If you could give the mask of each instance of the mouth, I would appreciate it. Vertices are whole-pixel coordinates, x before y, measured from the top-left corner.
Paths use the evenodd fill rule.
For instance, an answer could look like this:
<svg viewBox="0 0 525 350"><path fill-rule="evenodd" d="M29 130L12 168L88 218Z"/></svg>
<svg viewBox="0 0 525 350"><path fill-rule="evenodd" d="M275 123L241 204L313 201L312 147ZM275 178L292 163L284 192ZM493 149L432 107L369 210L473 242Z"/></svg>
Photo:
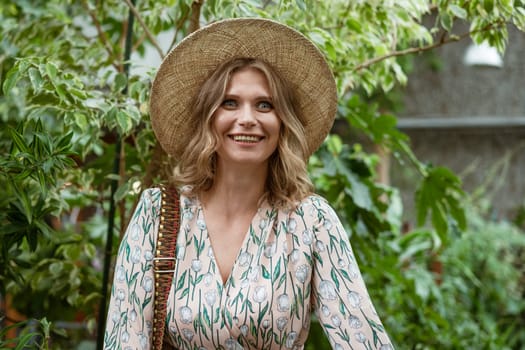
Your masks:
<svg viewBox="0 0 525 350"><path fill-rule="evenodd" d="M262 136L252 135L229 135L230 138L237 142L250 143L256 143L262 140L263 138Z"/></svg>

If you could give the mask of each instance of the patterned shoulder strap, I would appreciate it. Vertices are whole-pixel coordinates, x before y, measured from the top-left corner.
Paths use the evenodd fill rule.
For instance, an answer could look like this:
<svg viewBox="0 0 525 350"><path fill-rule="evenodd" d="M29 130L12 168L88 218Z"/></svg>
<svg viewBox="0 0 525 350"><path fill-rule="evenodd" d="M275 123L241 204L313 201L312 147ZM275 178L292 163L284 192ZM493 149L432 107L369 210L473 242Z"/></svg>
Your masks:
<svg viewBox="0 0 525 350"><path fill-rule="evenodd" d="M154 299L153 331L152 342L152 350L162 350L166 323L167 303L168 294L169 294L175 269L175 253L177 237L180 223L180 211L179 194L175 187L167 185L160 185L162 196L160 222L155 254L154 263L155 294Z"/></svg>

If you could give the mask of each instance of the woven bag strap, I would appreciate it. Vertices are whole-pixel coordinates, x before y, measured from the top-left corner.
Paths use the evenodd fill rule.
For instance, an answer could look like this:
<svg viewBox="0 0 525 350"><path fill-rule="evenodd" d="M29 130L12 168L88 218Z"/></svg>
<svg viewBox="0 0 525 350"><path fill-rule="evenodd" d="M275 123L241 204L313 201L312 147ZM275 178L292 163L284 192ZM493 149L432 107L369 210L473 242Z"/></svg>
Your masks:
<svg viewBox="0 0 525 350"><path fill-rule="evenodd" d="M179 195L176 189L172 186L160 185L162 196L160 221L155 252L155 256L153 265L154 269L155 288L153 321L152 350L162 350L165 330L167 308L167 299L171 288L172 280L175 269L175 253L177 237L180 223L180 210Z"/></svg>

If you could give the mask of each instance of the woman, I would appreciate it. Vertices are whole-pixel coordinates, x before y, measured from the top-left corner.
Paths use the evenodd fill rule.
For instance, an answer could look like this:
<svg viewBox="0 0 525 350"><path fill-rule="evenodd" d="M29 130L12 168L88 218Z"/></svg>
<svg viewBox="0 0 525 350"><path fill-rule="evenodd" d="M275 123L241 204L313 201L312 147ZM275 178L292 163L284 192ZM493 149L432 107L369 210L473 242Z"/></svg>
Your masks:
<svg viewBox="0 0 525 350"><path fill-rule="evenodd" d="M337 106L335 83L325 59L312 43L295 30L273 21L258 19L237 19L218 22L201 29L182 41L164 60L154 81L151 97L151 115L153 128L162 147L178 161L173 180L180 190L180 221L173 284L167 299L166 335L169 342L179 349L302 349L308 334L311 311L315 312L334 349L392 349L391 343L373 307L356 263L347 235L335 213L325 200L314 194L306 170L306 160L320 145L332 125ZM159 226L160 190L155 188L144 191L119 250L105 336L106 348L149 349L151 342L154 287L152 261Z"/></svg>

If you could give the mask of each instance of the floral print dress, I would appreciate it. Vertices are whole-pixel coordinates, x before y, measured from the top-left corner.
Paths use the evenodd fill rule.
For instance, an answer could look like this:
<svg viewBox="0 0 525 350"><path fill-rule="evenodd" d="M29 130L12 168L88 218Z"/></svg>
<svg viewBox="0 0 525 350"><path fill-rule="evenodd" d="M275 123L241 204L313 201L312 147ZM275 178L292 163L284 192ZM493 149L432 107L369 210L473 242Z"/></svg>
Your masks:
<svg viewBox="0 0 525 350"><path fill-rule="evenodd" d="M328 337L333 349L393 349L387 334L373 307L346 234L334 211L324 199L315 195L305 198L294 211L277 210L264 202L255 214L228 279L223 283L208 235L202 207L198 199L181 195L181 221L176 254L177 261L167 307L166 332L173 345L179 349L302 349L308 335L311 314L313 310ZM159 221L161 194L159 189L153 188L143 192L119 249L117 258L105 333L105 349L150 349L154 287L152 261Z"/></svg>

